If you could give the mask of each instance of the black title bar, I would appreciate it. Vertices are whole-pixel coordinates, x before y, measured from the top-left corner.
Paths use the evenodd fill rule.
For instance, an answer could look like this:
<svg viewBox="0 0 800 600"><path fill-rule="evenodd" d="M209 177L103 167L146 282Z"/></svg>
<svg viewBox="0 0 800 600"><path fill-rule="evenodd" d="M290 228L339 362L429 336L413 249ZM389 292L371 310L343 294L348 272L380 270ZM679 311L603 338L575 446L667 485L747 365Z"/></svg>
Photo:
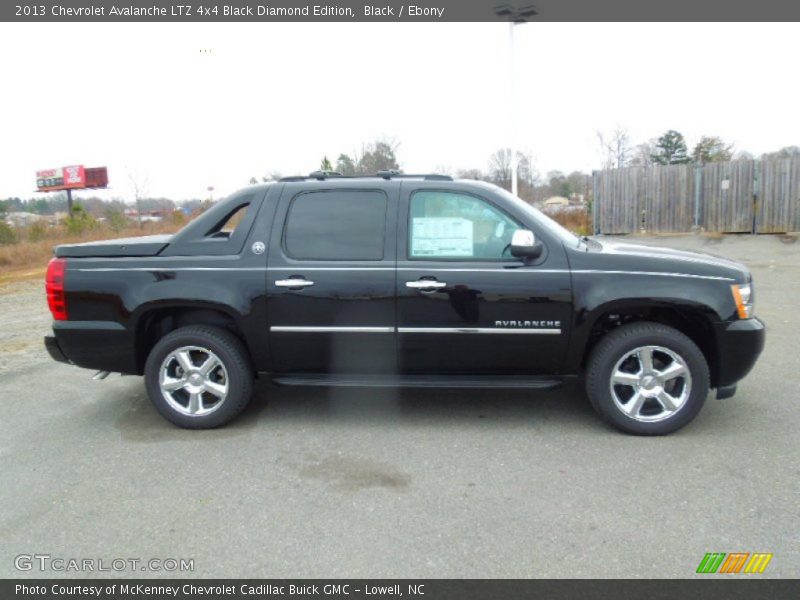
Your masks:
<svg viewBox="0 0 800 600"><path fill-rule="evenodd" d="M800 598L800 581L757 579L747 575L739 579L710 576L704 579L684 580L452 580L444 579L413 580L405 579L392 580L334 579L328 580L276 579L272 580L152 579L28 579L0 580L0 597L6 600L195 600L293 600L308 599L341 600L384 600L398 598L409 600L500 600L545 599L549 600L598 598L612 600L673 600L677 598L684 600L745 600L762 599L779 600Z"/></svg>
<svg viewBox="0 0 800 600"><path fill-rule="evenodd" d="M372 2L341 0L310 2L299 0L278 0L215 2L184 0L60 0L34 0L29 2L4 0L0 5L0 22L284 22L422 22L551 21L601 22L618 21L800 21L800 2L793 0L628 0L473 0L432 0Z"/></svg>

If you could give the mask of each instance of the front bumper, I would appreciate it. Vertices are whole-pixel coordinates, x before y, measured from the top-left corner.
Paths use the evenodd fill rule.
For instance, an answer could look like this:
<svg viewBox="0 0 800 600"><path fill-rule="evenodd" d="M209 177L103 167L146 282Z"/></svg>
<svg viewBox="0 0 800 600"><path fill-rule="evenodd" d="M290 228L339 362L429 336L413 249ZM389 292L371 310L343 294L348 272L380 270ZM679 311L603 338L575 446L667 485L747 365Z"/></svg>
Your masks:
<svg viewBox="0 0 800 600"><path fill-rule="evenodd" d="M765 325L759 318L751 318L732 322L720 323L717 327L716 338L718 363L717 376L713 386L719 388L733 385L749 373L764 348L765 340Z"/></svg>

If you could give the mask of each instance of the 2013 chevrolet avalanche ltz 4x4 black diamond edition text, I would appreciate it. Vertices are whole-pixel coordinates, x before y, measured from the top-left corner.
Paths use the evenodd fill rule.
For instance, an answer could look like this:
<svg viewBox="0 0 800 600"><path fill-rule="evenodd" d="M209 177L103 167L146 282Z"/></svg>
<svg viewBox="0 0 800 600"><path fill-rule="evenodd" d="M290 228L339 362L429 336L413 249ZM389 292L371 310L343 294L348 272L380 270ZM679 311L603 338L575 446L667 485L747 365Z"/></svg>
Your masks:
<svg viewBox="0 0 800 600"><path fill-rule="evenodd" d="M634 434L667 434L689 423L700 410L711 387L720 398L734 395L736 382L749 372L764 346L764 324L753 316L754 291L750 273L742 264L702 254L577 237L535 209L494 185L436 175L404 175L391 171L367 177L343 177L325 171L252 186L215 205L176 234L58 246L47 271L46 285L54 332L44 340L53 359L106 372L144 374L148 393L157 410L171 422L186 428L211 428L232 420L250 400L254 375L261 372L283 385L547 388L583 374L590 403L611 425Z"/></svg>

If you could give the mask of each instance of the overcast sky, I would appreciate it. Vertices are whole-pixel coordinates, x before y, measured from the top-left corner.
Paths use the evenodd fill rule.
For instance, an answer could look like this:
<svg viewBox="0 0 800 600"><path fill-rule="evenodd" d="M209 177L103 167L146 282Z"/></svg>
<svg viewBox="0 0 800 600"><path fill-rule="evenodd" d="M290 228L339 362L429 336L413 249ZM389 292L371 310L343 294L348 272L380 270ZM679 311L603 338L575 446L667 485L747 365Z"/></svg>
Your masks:
<svg viewBox="0 0 800 600"><path fill-rule="evenodd" d="M146 181L149 195L182 199L205 196L210 185L219 197L247 184L252 175L306 173L317 168L322 157L357 151L362 143L383 135L398 140L401 167L409 172L478 167L486 170L489 154L508 143L509 126L507 25L446 23L406 24L11 24L0 24L0 108L0 197L33 197L37 169L67 165L108 166L112 188L104 196L133 199L129 172ZM672 127L684 133L691 148L701 135L717 135L756 155L800 142L798 24L618 24L534 23L517 27L518 148L533 155L537 170L590 171L601 163L596 131L627 127L634 142L646 141Z"/></svg>

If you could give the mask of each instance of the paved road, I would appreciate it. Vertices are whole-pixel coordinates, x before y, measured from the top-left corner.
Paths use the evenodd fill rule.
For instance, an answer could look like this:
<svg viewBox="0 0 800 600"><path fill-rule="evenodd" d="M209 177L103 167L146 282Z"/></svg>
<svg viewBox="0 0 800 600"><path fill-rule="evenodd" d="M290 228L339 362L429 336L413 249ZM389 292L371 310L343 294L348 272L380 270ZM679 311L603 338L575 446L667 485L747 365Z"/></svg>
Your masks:
<svg viewBox="0 0 800 600"><path fill-rule="evenodd" d="M141 379L113 376L103 382L90 382L90 372L48 362L37 350L0 375L0 577L19 576L12 563L17 554L45 553L63 558L194 558L194 576L337 577L690 577L706 551L765 551L775 555L764 576L800 576L800 409L798 343L800 328L800 244L783 244L776 238L725 240L708 250L750 262L756 278L757 312L769 325L766 354L732 400L710 400L695 422L674 436L646 439L613 432L596 418L579 388L569 386L553 393L275 388L260 382L256 400L236 424L212 432L187 432L168 425L150 408ZM705 240L690 237L649 241L691 247L707 246Z"/></svg>

